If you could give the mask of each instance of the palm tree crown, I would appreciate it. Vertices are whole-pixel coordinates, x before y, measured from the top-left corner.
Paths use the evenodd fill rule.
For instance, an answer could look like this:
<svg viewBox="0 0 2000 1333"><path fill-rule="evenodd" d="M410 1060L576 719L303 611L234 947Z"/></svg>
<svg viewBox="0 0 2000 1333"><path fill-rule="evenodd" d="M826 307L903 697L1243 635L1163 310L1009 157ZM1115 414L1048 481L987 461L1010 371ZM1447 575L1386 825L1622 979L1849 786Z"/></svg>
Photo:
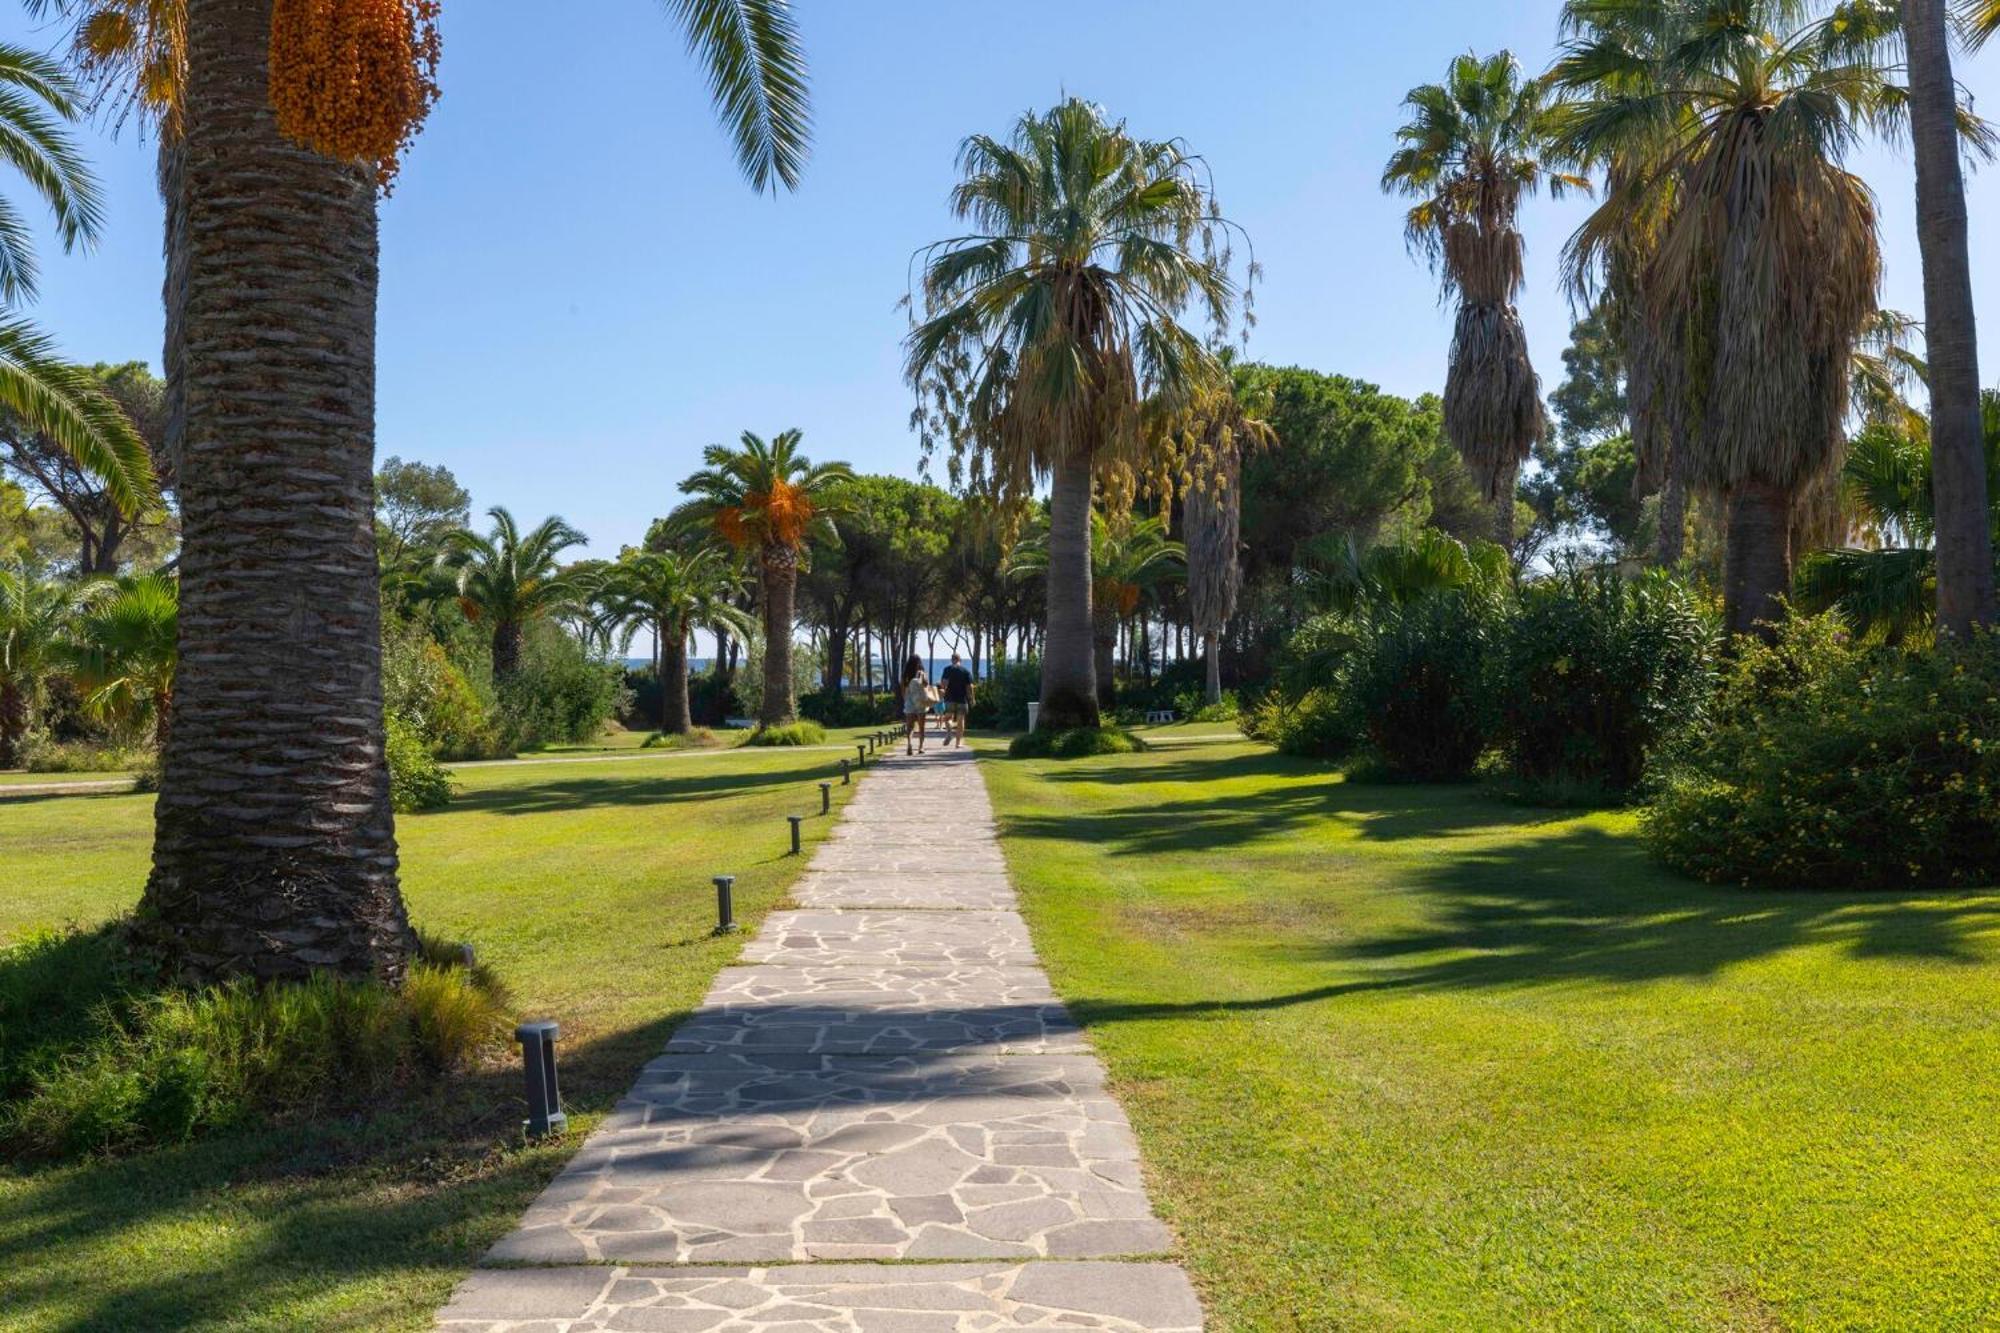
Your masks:
<svg viewBox="0 0 2000 1333"><path fill-rule="evenodd" d="M841 462L815 464L800 451L802 431L791 428L767 441L753 432L743 431L740 448L711 444L703 452L705 467L681 482L680 491L693 497L675 510L669 521L675 527L705 526L737 549L756 550L778 547L798 551L824 512L832 482L852 477L851 467Z"/></svg>
<svg viewBox="0 0 2000 1333"><path fill-rule="evenodd" d="M460 603L469 618L490 625L495 676L509 676L516 670L522 630L529 622L554 614L576 603L581 589L562 575L558 558L564 550L586 543L587 537L558 516L551 516L524 534L508 509L496 506L487 511L495 526L488 537L464 529L449 535L438 558L439 564L455 572Z"/></svg>

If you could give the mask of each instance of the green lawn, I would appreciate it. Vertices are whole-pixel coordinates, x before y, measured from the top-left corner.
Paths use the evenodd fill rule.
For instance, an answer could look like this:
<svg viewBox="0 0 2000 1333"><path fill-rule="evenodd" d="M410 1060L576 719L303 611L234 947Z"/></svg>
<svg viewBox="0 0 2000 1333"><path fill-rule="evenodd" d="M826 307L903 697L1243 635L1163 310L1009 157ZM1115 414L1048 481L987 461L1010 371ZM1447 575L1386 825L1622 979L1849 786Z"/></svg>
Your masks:
<svg viewBox="0 0 2000 1333"><path fill-rule="evenodd" d="M511 985L522 1012L563 1022L562 1077L576 1128L565 1147L521 1149L516 1065L504 1063L453 1088L450 1096L393 1116L223 1138L125 1160L25 1171L0 1169L0 1325L10 1329L423 1329L460 1275L516 1217L741 945L713 938L713 873L736 873L738 914L751 927L784 893L804 860L789 857L785 813L813 813L838 757L826 751L772 749L586 764L495 766L461 772L462 796L448 811L399 820L406 896L418 924L474 943ZM132 907L147 866L151 797L107 794L0 801L0 942L41 924L101 922ZM816 841L831 821L812 818L805 827Z"/></svg>
<svg viewBox="0 0 2000 1333"><path fill-rule="evenodd" d="M1216 1329L1945 1329L2000 1325L2000 892L1915 897L1759 893L1703 888L1650 865L1627 815L1524 809L1480 787L1351 786L1330 769L1239 742L1188 742L1214 726L1158 732L1155 752L1067 763L987 760L986 770L1039 949L1105 1059L1142 1139L1156 1202L1180 1235Z"/></svg>

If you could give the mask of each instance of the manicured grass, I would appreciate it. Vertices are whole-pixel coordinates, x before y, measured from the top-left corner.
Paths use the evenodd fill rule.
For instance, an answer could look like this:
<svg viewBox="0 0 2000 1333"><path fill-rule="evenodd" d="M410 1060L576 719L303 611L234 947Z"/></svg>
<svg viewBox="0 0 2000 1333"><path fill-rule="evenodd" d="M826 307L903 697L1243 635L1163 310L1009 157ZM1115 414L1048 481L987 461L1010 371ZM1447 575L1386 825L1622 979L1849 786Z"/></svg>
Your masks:
<svg viewBox="0 0 2000 1333"><path fill-rule="evenodd" d="M0 770L0 786L37 786L85 782L130 781L135 775L128 771L31 772L21 770Z"/></svg>
<svg viewBox="0 0 2000 1333"><path fill-rule="evenodd" d="M222 1138L123 1160L0 1172L0 1321L7 1329L423 1329L465 1269L517 1216L739 947L743 936L714 939L713 873L735 873L738 918L750 929L784 893L805 859L788 857L787 813L814 813L805 830L815 842L832 821L818 818L818 788L836 766L825 751L766 750L588 764L495 766L461 771L462 795L448 810L399 820L406 896L418 924L472 942L511 986L523 1014L562 1022L562 1077L574 1131L561 1147L520 1148L517 1067L504 1060L439 1097L386 1116ZM40 925L105 921L133 906L147 866L151 797L116 795L27 798L0 803L0 942Z"/></svg>
<svg viewBox="0 0 2000 1333"><path fill-rule="evenodd" d="M1717 890L1672 877L1643 857L1630 815L1554 813L1507 804L1482 787L1366 786L1246 743L1165 744L1147 753L1061 762L982 760L1036 940L1059 989L1088 1027L1140 1132L1156 1202L1179 1233L1216 1330L1698 1328L1787 1329L1992 1327L2000 1317L2000 893L1869 896Z"/></svg>

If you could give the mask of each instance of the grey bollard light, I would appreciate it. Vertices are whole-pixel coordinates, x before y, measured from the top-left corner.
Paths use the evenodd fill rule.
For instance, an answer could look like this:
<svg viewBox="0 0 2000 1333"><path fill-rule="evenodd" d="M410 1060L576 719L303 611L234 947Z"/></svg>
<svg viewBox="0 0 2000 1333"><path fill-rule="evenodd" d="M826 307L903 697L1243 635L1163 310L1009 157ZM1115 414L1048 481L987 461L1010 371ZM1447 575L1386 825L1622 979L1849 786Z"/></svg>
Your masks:
<svg viewBox="0 0 2000 1333"><path fill-rule="evenodd" d="M801 852L801 827L804 817L799 815L789 815L787 817L790 827L790 851L794 856Z"/></svg>
<svg viewBox="0 0 2000 1333"><path fill-rule="evenodd" d="M821 815L830 814L831 788L832 784L828 782L819 782L818 785L822 799Z"/></svg>
<svg viewBox="0 0 2000 1333"><path fill-rule="evenodd" d="M865 761L867 746L857 743L857 766L865 768Z"/></svg>
<svg viewBox="0 0 2000 1333"><path fill-rule="evenodd" d="M851 762L843 757L840 761L841 780L843 785L850 785L851 781L850 770Z"/></svg>
<svg viewBox="0 0 2000 1333"><path fill-rule="evenodd" d="M523 1124L528 1138L537 1139L562 1132L566 1126L566 1115L562 1110L557 1076L556 1043L559 1036L559 1025L551 1019L522 1023L516 1030L516 1036L522 1047L529 1118Z"/></svg>
<svg viewBox="0 0 2000 1333"><path fill-rule="evenodd" d="M733 890L734 876L723 875L712 878L716 890L718 923L713 933L719 935L732 933L738 929L733 917Z"/></svg>

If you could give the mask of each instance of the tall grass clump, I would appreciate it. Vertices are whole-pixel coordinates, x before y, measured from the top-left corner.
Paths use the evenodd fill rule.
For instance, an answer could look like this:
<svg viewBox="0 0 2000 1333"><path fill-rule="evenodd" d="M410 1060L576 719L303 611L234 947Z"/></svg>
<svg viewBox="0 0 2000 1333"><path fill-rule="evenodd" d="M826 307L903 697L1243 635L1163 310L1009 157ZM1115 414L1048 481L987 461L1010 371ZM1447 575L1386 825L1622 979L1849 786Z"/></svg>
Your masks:
<svg viewBox="0 0 2000 1333"><path fill-rule="evenodd" d="M743 742L746 746L777 747L815 746L827 743L827 731L819 723L808 721L797 721L781 725L757 727Z"/></svg>

